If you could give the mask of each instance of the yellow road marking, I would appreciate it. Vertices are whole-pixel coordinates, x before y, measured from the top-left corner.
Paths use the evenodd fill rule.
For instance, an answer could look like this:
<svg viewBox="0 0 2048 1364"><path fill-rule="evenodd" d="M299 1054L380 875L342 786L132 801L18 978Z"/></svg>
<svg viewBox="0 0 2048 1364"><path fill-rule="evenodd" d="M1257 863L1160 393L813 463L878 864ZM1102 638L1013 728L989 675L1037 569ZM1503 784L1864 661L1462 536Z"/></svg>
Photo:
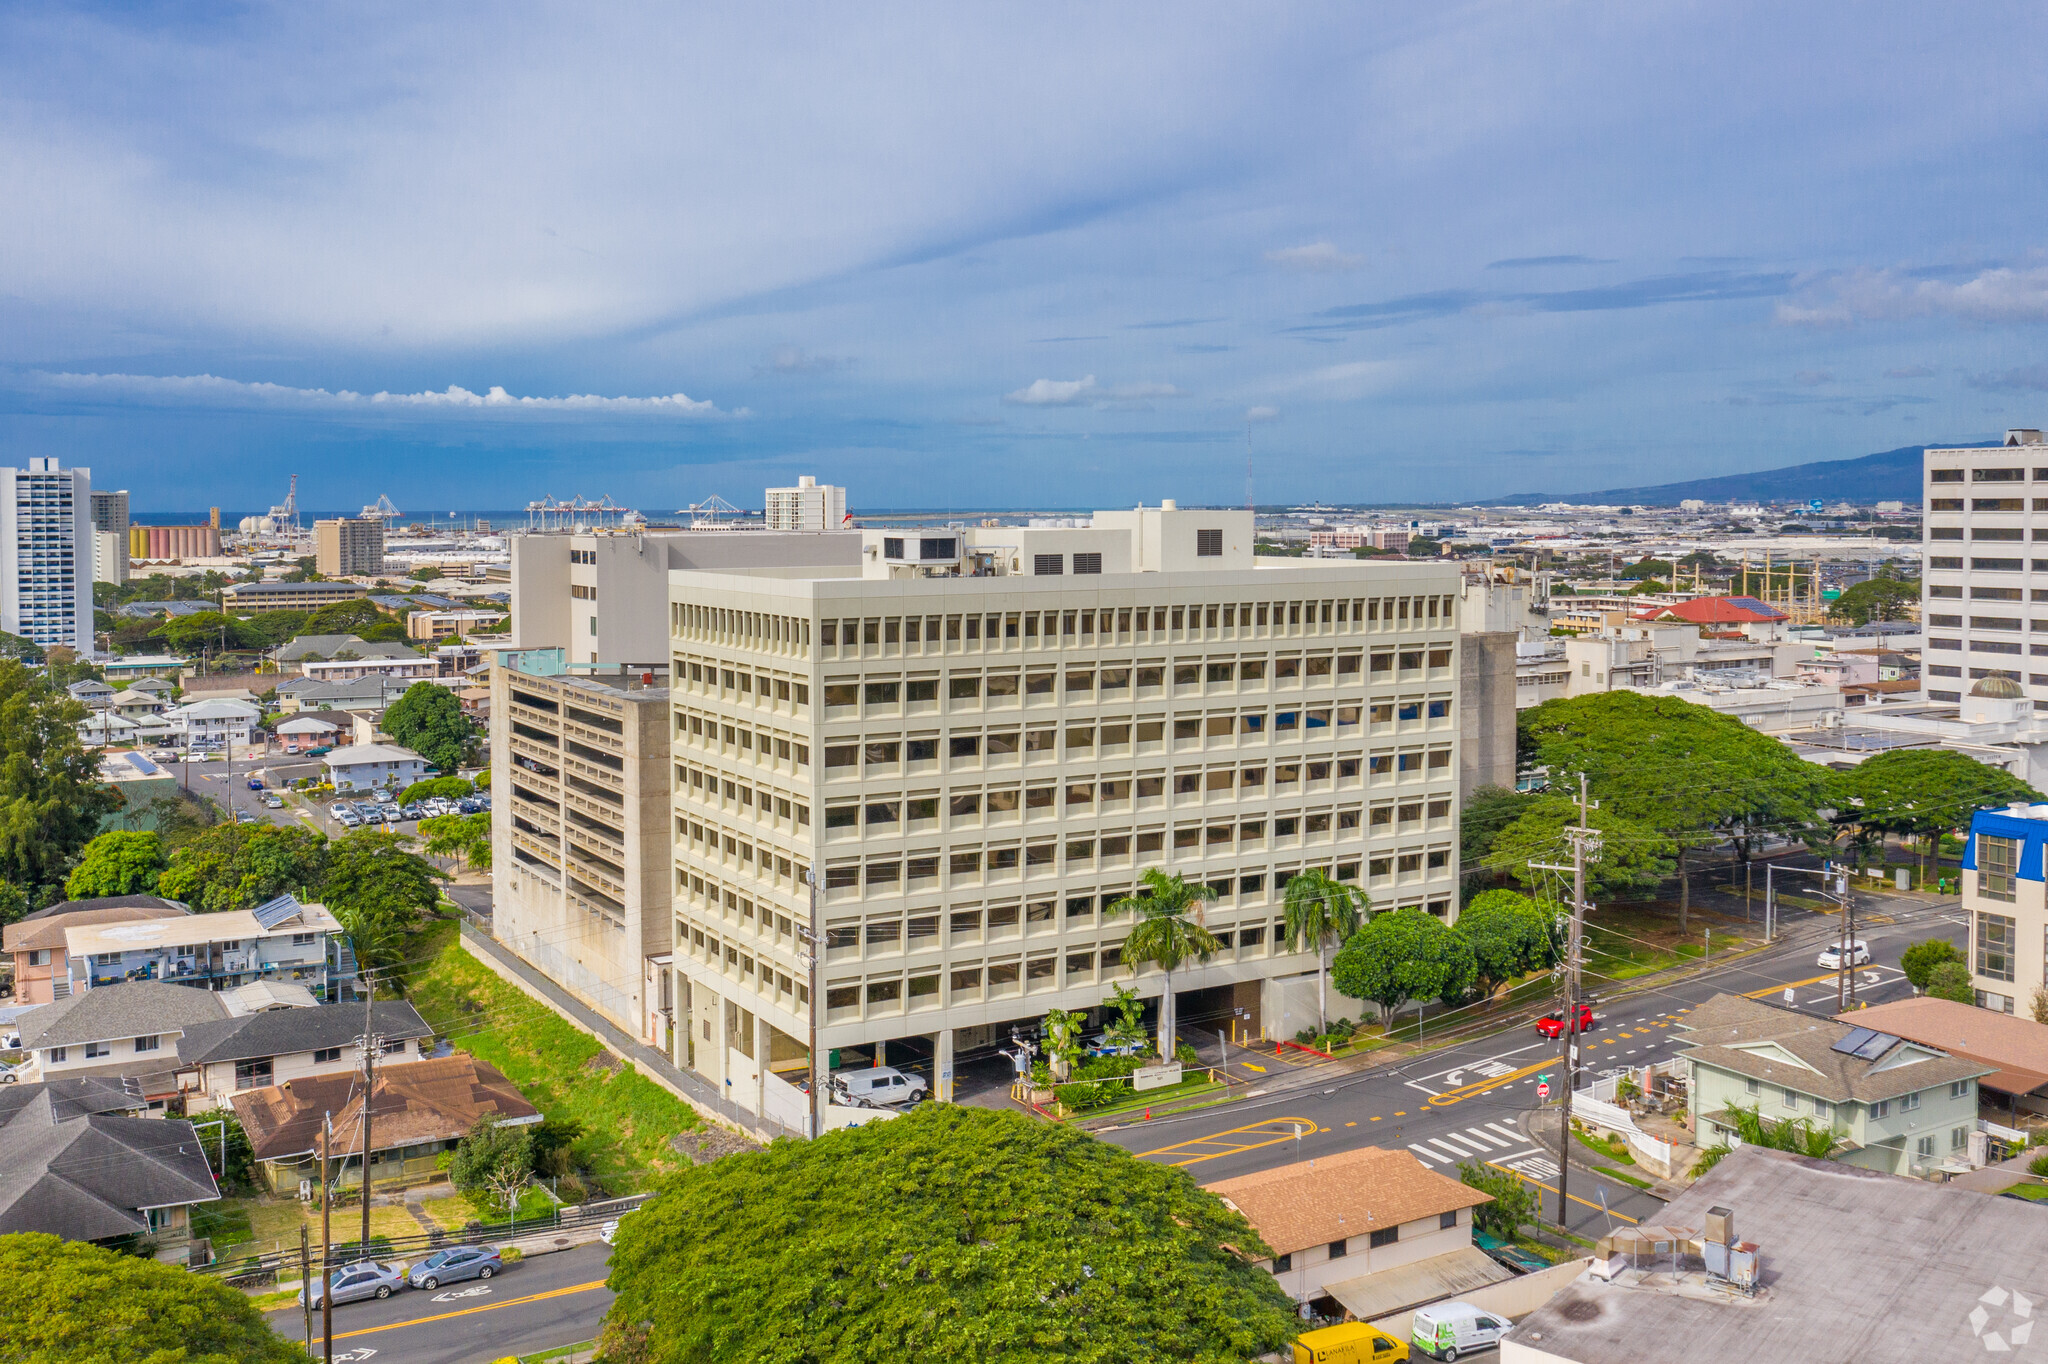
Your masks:
<svg viewBox="0 0 2048 1364"><path fill-rule="evenodd" d="M1283 1117L1182 1142L1138 1154L1137 1158L1143 1159L1189 1152L1185 1157L1164 1162L1176 1166L1184 1166L1219 1157L1238 1154L1294 1139L1297 1135L1310 1136L1325 1130L1311 1119ZM1198 1148L1219 1145L1224 1149L1202 1151ZM1248 1138L1236 1142L1231 1138Z"/></svg>
<svg viewBox="0 0 2048 1364"><path fill-rule="evenodd" d="M1370 1117L1369 1121L1378 1121L1382 1120L1380 1116L1376 1115Z"/></svg>
<svg viewBox="0 0 2048 1364"><path fill-rule="evenodd" d="M1358 1125L1356 1121L1347 1121L1345 1125L1347 1127L1355 1127Z"/></svg>
<svg viewBox="0 0 2048 1364"><path fill-rule="evenodd" d="M381 1326L334 1333L335 1340L409 1327L517 1305L523 1305L604 1287L605 1279L592 1282L545 1291L521 1297Z"/></svg>
<svg viewBox="0 0 2048 1364"><path fill-rule="evenodd" d="M1247 1061L1239 1063L1246 1069L1263 1074L1267 1068Z"/></svg>
<svg viewBox="0 0 2048 1364"><path fill-rule="evenodd" d="M1633 1224L1639 1224L1639 1219L1617 1212L1613 1212L1602 1205L1575 1195L1568 1195L1570 1201L1577 1202L1589 1208L1597 1209L1610 1216ZM1520 1180L1554 1194L1557 1190L1551 1186L1511 1168L1488 1161L1487 1164L1514 1175Z"/></svg>
<svg viewBox="0 0 2048 1364"><path fill-rule="evenodd" d="M1557 1064L1557 1058L1551 1057L1512 1072L1464 1086L1430 1098L1429 1103L1432 1107L1453 1105L1475 1095L1515 1081Z"/></svg>
<svg viewBox="0 0 2048 1364"><path fill-rule="evenodd" d="M1772 986L1746 993L1745 997L1758 998L1771 994L1780 993L1786 989L1796 989L1811 985L1835 981L1839 978L1840 972L1829 972L1806 979Z"/></svg>

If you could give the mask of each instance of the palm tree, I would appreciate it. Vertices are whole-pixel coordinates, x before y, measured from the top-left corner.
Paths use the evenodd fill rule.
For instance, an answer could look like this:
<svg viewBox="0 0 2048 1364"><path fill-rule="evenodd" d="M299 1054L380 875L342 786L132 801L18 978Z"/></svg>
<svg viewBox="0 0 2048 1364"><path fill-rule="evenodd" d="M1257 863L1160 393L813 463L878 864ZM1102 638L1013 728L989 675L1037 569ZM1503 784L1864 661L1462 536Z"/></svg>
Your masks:
<svg viewBox="0 0 2048 1364"><path fill-rule="evenodd" d="M1285 914L1284 931L1288 943L1295 951L1313 949L1317 954L1319 1031L1327 1031L1327 954L1332 938L1340 943L1358 931L1371 900L1362 890L1336 880L1321 868L1310 868L1288 879L1284 893Z"/></svg>
<svg viewBox="0 0 2048 1364"><path fill-rule="evenodd" d="M1201 923L1202 904L1217 897L1207 885L1187 883L1183 877L1152 868L1142 874L1145 893L1123 897L1111 906L1111 914L1134 911L1141 917L1122 945L1122 962L1134 972L1147 963L1158 965L1166 973L1159 1018L1159 1052L1163 1060L1173 1060L1174 1016L1173 972L1190 959L1205 962L1223 946Z"/></svg>

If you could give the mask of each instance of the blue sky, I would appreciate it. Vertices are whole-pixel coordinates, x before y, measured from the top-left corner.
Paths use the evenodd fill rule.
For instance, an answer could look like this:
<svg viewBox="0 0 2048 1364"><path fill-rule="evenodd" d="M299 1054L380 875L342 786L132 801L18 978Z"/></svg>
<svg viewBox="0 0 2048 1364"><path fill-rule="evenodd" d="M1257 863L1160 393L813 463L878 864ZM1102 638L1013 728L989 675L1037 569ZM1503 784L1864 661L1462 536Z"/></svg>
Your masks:
<svg viewBox="0 0 2048 1364"><path fill-rule="evenodd" d="M1645 484L2048 425L2048 110L2013 61L2048 38L2048 11L2025 5L789 5L771 6L49 5L24 0L0 15L0 456L57 455L135 493L137 509L267 505L297 471L306 504L350 508L386 492L407 512L603 494L660 513L716 493L747 506L800 471L848 485L857 508L1242 501L1249 444L1258 501L1448 499Z"/></svg>

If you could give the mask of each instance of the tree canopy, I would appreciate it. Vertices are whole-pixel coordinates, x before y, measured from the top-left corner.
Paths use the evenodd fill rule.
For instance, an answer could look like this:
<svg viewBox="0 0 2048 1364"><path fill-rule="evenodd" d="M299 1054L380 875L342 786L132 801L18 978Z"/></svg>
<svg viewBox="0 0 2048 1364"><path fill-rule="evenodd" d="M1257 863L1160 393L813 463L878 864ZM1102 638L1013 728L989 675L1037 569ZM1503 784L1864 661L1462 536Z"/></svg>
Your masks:
<svg viewBox="0 0 2048 1364"><path fill-rule="evenodd" d="M1087 1134L1010 1113L955 1105L933 1105L808 1142L783 1142L681 1172L638 1214L621 1222L609 1280L616 1294L603 1341L608 1355L671 1364L740 1358L762 1364L846 1364L891 1358L1068 1360L1091 1364L1234 1364L1283 1347L1297 1331L1286 1293L1249 1258L1270 1253L1244 1219L1178 1169L1144 1162Z"/></svg>
<svg viewBox="0 0 2048 1364"><path fill-rule="evenodd" d="M1477 964L1471 943L1440 919L1412 905L1376 915L1346 942L1337 954L1330 974L1338 991L1348 997L1373 1001L1391 1013L1410 999L1454 1001L1472 986L1477 976Z"/></svg>
<svg viewBox="0 0 2048 1364"><path fill-rule="evenodd" d="M102 834L86 845L78 865L71 872L64 889L69 900L152 893L167 862L160 836L154 831L115 831Z"/></svg>
<svg viewBox="0 0 2048 1364"><path fill-rule="evenodd" d="M1966 1004L1976 1003L1970 968L1958 960L1938 964L1929 972L1925 992L1928 996Z"/></svg>
<svg viewBox="0 0 2048 1364"><path fill-rule="evenodd" d="M1586 823L1601 831L1602 842L1597 859L1587 866L1587 891L1594 903L1650 895L1674 869L1678 844L1659 830L1628 820L1602 806L1589 812ZM1533 869L1531 863L1568 864L1571 854L1562 830L1579 822L1578 805L1562 796L1546 795L1527 805L1522 815L1495 836L1485 865L1499 869L1528 890L1540 893L1557 886L1556 874Z"/></svg>
<svg viewBox="0 0 2048 1364"><path fill-rule="evenodd" d="M1796 755L1783 744L1736 719L1678 697L1619 691L1549 701L1518 715L1518 755L1525 768L1545 768L1554 786L1570 789L1583 772L1603 810L1674 838L1681 885L1681 923L1689 900L1684 861L1689 850L1731 839L1744 860L1757 833L1808 831L1829 788L1829 773Z"/></svg>
<svg viewBox="0 0 2048 1364"><path fill-rule="evenodd" d="M448 1167L451 1182L460 1192L484 1195L510 1213L534 1168L534 1135L531 1126L505 1124L487 1116L459 1140Z"/></svg>
<svg viewBox="0 0 2048 1364"><path fill-rule="evenodd" d="M8 1288L0 1297L0 1359L65 1364L304 1364L312 1358L299 1344L279 1338L267 1325L247 1294L214 1279L176 1267L43 1233L0 1235L0 1279Z"/></svg>
<svg viewBox="0 0 2048 1364"><path fill-rule="evenodd" d="M1522 792L1499 785L1476 788L1460 810L1460 865L1469 875L1487 870L1494 843L1500 833L1546 797L1542 793Z"/></svg>
<svg viewBox="0 0 2048 1364"><path fill-rule="evenodd" d="M2018 801L2040 801L2042 794L2009 772L1986 764L1965 753L1942 749L1898 749L1872 757L1832 778L1837 824L1877 833L1929 837L1966 824L1973 812Z"/></svg>
<svg viewBox="0 0 2048 1364"><path fill-rule="evenodd" d="M1461 912L1454 929L1471 944L1479 981L1488 993L1531 972L1550 967L1556 957L1551 915L1529 897L1504 888L1479 893Z"/></svg>
<svg viewBox="0 0 2048 1364"><path fill-rule="evenodd" d="M86 709L16 660L0 659L0 878L22 889L29 903L40 906L59 898L71 865L84 846L98 834L101 820L121 808L123 798L98 780L99 754L79 743L76 726L88 716Z"/></svg>
<svg viewBox="0 0 2048 1364"><path fill-rule="evenodd" d="M346 928L359 963L367 970L390 965L400 953L405 932L438 907L442 873L409 850L407 836L379 830L364 829L350 832L330 845L320 893L322 901Z"/></svg>
<svg viewBox="0 0 2048 1364"><path fill-rule="evenodd" d="M1916 989L1924 991L1928 988L1929 978L1936 967L1948 963L1966 964L1963 955L1949 939L1933 938L1910 945L1903 953L1900 965L1910 984Z"/></svg>
<svg viewBox="0 0 2048 1364"><path fill-rule="evenodd" d="M201 912L249 909L287 891L304 899L318 899L327 865L328 846L324 835L305 827L223 822L203 831L175 850L157 880L157 892L184 902Z"/></svg>
<svg viewBox="0 0 2048 1364"><path fill-rule="evenodd" d="M1907 620L1908 609L1919 606L1922 584L1917 580L1896 577L1887 570L1880 570L1878 575L1847 588L1835 602L1829 604L1827 614L1832 619L1859 626L1876 622Z"/></svg>
<svg viewBox="0 0 2048 1364"><path fill-rule="evenodd" d="M303 625L303 634L356 634L384 620L384 616L377 606L366 599L355 599L325 605L314 610Z"/></svg>
<svg viewBox="0 0 2048 1364"><path fill-rule="evenodd" d="M1327 952L1333 941L1340 944L1358 930L1371 901L1363 890L1339 881L1320 868L1311 868L1290 877L1284 891L1284 938L1293 950L1313 950L1317 957L1319 1025L1327 1026Z"/></svg>
<svg viewBox="0 0 2048 1364"><path fill-rule="evenodd" d="M386 711L381 725L395 741L419 753L445 774L452 774L460 766L474 727L462 712L459 701L449 689L433 682L416 682Z"/></svg>

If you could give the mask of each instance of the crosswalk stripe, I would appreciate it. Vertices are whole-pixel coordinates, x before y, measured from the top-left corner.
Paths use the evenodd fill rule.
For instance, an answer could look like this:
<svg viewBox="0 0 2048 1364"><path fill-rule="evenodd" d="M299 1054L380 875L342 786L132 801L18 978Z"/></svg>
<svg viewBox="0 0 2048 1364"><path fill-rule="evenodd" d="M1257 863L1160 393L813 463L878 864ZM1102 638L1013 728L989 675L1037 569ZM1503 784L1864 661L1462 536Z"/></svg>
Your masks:
<svg viewBox="0 0 2048 1364"><path fill-rule="evenodd" d="M1526 1139L1519 1133L1498 1123L1488 1122L1483 1125L1490 1130L1509 1138L1516 1144L1522 1144Z"/></svg>
<svg viewBox="0 0 2048 1364"><path fill-rule="evenodd" d="M1410 1142L1409 1149L1431 1164L1440 1164L1446 1162L1446 1158L1441 1154Z"/></svg>
<svg viewBox="0 0 2048 1364"><path fill-rule="evenodd" d="M1505 1148L1511 1144L1477 1127L1471 1127L1464 1130L1471 1138L1488 1143L1497 1148Z"/></svg>
<svg viewBox="0 0 2048 1364"><path fill-rule="evenodd" d="M1455 1159L1461 1159L1474 1154L1482 1154L1483 1151L1476 1152L1467 1148L1449 1137L1425 1138L1431 1144L1442 1149L1450 1151Z"/></svg>

